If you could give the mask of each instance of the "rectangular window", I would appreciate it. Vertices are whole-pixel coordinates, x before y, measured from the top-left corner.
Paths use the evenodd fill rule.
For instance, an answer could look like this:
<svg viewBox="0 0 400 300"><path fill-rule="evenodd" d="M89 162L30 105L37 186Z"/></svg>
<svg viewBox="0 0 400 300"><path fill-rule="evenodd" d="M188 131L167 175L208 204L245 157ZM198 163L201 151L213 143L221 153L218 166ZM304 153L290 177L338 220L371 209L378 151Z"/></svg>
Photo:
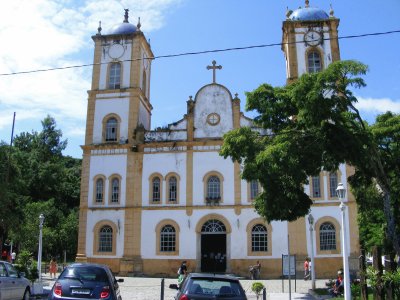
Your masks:
<svg viewBox="0 0 400 300"><path fill-rule="evenodd" d="M312 197L315 198L320 198L321 196L320 178L319 176L313 176L312 179Z"/></svg>
<svg viewBox="0 0 400 300"><path fill-rule="evenodd" d="M250 183L250 199L253 200L258 196L259 192L259 185L257 180L252 180Z"/></svg>
<svg viewBox="0 0 400 300"><path fill-rule="evenodd" d="M330 198L337 197L336 192L336 191L338 184L337 174L335 173L331 173L329 174L330 190Z"/></svg>
<svg viewBox="0 0 400 300"><path fill-rule="evenodd" d="M252 251L255 252L267 252L268 250L268 241L267 236L265 233L259 232L261 233L252 233Z"/></svg>

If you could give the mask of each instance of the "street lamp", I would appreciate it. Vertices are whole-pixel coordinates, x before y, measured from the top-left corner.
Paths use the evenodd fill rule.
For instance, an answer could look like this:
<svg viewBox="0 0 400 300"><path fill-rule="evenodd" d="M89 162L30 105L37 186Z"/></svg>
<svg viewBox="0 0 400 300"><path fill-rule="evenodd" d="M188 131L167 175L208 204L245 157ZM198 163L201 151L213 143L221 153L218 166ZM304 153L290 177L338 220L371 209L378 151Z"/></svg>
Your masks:
<svg viewBox="0 0 400 300"><path fill-rule="evenodd" d="M346 207L343 202L346 194L346 190L341 182L340 184L339 182L337 189L336 188L337 196L341 203L340 202L342 233L342 251L343 259L344 281L344 296L345 300L351 300L350 280L349 271L348 259L347 250L346 236L345 215L345 211Z"/></svg>
<svg viewBox="0 0 400 300"><path fill-rule="evenodd" d="M311 274L312 286L312 290L315 290L315 281L316 277L315 272L314 255L313 232L314 218L311 213L308 216L309 227L311 244Z"/></svg>
<svg viewBox="0 0 400 300"><path fill-rule="evenodd" d="M38 268L39 280L40 282L42 278L41 271L42 253L42 231L44 219L45 218L43 214L40 214L39 219L39 242L38 259Z"/></svg>

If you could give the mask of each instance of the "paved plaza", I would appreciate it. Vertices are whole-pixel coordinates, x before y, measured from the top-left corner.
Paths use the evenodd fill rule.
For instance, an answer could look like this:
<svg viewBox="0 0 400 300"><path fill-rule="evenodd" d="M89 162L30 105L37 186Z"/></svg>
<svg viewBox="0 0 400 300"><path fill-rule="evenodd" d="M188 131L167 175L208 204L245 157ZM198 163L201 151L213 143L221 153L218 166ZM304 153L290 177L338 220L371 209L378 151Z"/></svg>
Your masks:
<svg viewBox="0 0 400 300"><path fill-rule="evenodd" d="M120 283L120 287L123 300L157 300L161 299L161 290L162 278L136 277L116 277L119 278L124 278L124 282ZM316 298L309 294L309 290L311 287L311 281L299 280L291 280L291 293L289 296L289 284L288 280L283 281L281 280L256 280L259 282L263 283L266 288L268 300L278 300L295 299L312 300ZM164 280L165 284L164 295L164 300L173 300L177 290L170 289L169 285L173 283L177 283L177 279L166 278ZM240 280L242 285L245 290L248 299L256 299L255 295L251 290L251 285L255 281L244 279ZM42 278L44 283L45 288L50 288L54 282L54 279L50 279L48 275L44 274ZM325 284L328 280L316 280L316 288L325 288Z"/></svg>

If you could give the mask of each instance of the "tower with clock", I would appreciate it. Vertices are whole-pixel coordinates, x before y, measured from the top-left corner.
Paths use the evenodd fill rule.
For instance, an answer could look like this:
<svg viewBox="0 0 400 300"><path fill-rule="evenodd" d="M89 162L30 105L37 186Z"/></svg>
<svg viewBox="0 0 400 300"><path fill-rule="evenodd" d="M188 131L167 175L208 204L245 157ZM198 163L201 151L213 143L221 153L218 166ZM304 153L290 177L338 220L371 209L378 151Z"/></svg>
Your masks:
<svg viewBox="0 0 400 300"><path fill-rule="evenodd" d="M343 163L335 173L321 171L320 175L311 177L304 189L315 204L312 209L315 220L315 230L311 231L305 217L292 222L274 221L269 223L254 210L254 202L265 190L257 180L247 181L241 177L241 165L219 155L225 133L241 127L248 127L264 136L271 133L266 129L258 127L256 122L242 113L240 99L221 83L218 76L226 69L215 61L205 62L203 72L210 71L210 83L199 88L186 102L187 112L179 119L163 128L151 129L150 75L153 53L142 31L140 21L135 25L129 23L127 9L123 22L103 33L100 25L94 40L94 62L91 88L88 93L88 104L85 143L82 147L83 152L77 261L102 263L110 266L114 272L123 275L160 275L176 276L176 266L186 259L189 272L226 272L248 277L249 267L259 262L263 265L261 277L266 278L277 278L281 277L282 254L290 252L283 236L292 236L290 251L302 260L307 257L314 238L317 274L322 277L332 277L341 260L340 245L340 217L335 189L340 181L346 186L349 169ZM306 0L306 7L288 12L283 25L283 49L286 60L288 84L306 72L317 72L339 58L337 31L339 20L319 9L310 7ZM346 199L349 209L348 222L352 239L347 236L351 256L358 257L356 206L354 198L349 191Z"/></svg>
<svg viewBox="0 0 400 300"><path fill-rule="evenodd" d="M307 0L305 6L293 11L287 10L286 19L283 23L282 50L285 54L287 77L287 82L289 83L295 80L304 73L308 73L317 72L325 68L331 63L340 59L338 39L338 31L339 19L335 18L332 6L328 15L324 10L310 6Z"/></svg>

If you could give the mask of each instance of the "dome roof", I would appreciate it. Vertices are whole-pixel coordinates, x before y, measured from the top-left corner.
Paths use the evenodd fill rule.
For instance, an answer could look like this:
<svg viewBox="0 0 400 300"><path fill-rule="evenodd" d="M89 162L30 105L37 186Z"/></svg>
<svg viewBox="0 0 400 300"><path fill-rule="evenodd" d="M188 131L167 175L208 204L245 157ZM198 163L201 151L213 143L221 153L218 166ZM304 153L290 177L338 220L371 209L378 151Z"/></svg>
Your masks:
<svg viewBox="0 0 400 300"><path fill-rule="evenodd" d="M289 19L295 21L305 21L322 20L329 19L329 15L323 10L318 8L312 7L303 7L305 8L300 8L294 11L290 14Z"/></svg>
<svg viewBox="0 0 400 300"><path fill-rule="evenodd" d="M108 34L112 35L129 34L133 33L137 31L137 27L134 25L130 23L126 22L123 23L114 25L111 29Z"/></svg>

